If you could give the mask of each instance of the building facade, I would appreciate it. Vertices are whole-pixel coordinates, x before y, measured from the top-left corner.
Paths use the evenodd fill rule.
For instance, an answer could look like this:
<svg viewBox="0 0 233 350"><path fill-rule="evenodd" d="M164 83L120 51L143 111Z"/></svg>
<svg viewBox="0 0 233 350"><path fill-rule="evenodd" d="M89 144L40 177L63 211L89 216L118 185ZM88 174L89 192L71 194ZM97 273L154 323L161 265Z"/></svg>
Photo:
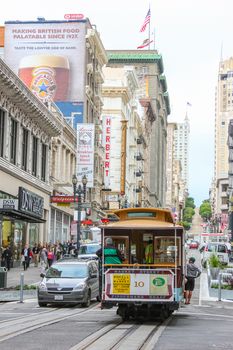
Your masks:
<svg viewBox="0 0 233 350"><path fill-rule="evenodd" d="M41 103L1 59L0 62L0 176L1 180L0 189L0 238L1 248L11 245L15 260L19 258L22 248L25 243L34 244L34 242L42 241L46 241L49 228L50 196L52 189L50 183L49 168L50 170L50 155L51 139L61 134L63 126L63 120L52 113Z"/></svg>
<svg viewBox="0 0 233 350"><path fill-rule="evenodd" d="M184 182L185 190L187 192L188 192L189 184L189 143L190 125L187 112L183 123L177 123L177 127L175 131L174 132L174 158L180 160L182 169L182 173L181 176Z"/></svg>
<svg viewBox="0 0 233 350"><path fill-rule="evenodd" d="M228 213L228 196L229 174L229 151L227 142L228 140L228 132L229 122L233 115L233 59L232 57L228 59L220 62L218 74L218 84L216 89L215 108L215 173L214 177L215 187L216 188L213 201L214 203L214 216L219 216L224 218Z"/></svg>
<svg viewBox="0 0 233 350"><path fill-rule="evenodd" d="M126 51L107 51L109 60L107 65L110 67L117 67L129 65L134 67L136 72L139 83L139 90L138 97L141 101L146 113L144 118L150 118L149 122L151 123L151 137L149 141L149 162L149 182L147 190L149 195L149 199L148 204L151 206L165 206L166 176L166 157L167 117L170 113L170 107L166 81L163 71L164 71L162 57L156 50L146 51L140 51L140 53L136 50L128 50Z"/></svg>

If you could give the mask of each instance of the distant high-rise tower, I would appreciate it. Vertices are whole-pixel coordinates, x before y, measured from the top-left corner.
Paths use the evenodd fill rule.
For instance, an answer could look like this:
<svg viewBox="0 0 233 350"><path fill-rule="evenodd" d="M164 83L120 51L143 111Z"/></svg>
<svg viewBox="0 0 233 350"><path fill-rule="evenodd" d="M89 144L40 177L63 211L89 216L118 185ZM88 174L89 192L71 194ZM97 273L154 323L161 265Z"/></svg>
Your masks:
<svg viewBox="0 0 233 350"><path fill-rule="evenodd" d="M215 178L214 176L215 183L214 214L217 215L221 214L223 216L228 214L228 187L229 179L228 181L229 163L229 152L227 143L228 137L228 130L229 120L233 118L233 56L227 60L220 62L218 76L218 84L216 89L215 108Z"/></svg>
<svg viewBox="0 0 233 350"><path fill-rule="evenodd" d="M181 175L183 180L185 184L185 190L188 191L189 179L189 140L190 126L188 117L187 112L183 123L177 123L177 128L174 132L174 158L180 160L182 168L182 172Z"/></svg>

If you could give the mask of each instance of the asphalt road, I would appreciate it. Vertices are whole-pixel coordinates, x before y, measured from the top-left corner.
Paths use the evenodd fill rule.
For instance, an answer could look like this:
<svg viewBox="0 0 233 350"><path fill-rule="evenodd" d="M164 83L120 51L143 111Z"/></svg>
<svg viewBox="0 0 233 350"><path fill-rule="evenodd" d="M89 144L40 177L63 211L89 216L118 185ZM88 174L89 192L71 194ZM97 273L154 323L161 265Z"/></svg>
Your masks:
<svg viewBox="0 0 233 350"><path fill-rule="evenodd" d="M36 300L29 300L22 304L18 303L6 303L0 304L0 348L7 350L19 349L26 350L31 349L42 350L53 349L58 350L95 349L108 350L112 349L111 343L114 337L120 335L129 334L127 330L131 327L130 331L131 337L128 341L127 347L122 343L117 347L112 348L119 349L134 350L140 348L146 350L154 349L163 350L186 350L233 349L232 336L233 308L233 303L221 303L206 302L199 306L199 291L197 286L196 291L191 305L181 307L179 311L173 314L168 323L157 327L157 330L146 347L135 347L133 344L148 334L156 323L148 323L136 325L133 321L121 324L121 320L116 314L116 309L105 310L101 310L98 303L93 302L90 309L84 309L79 307L63 308L39 308L37 304ZM98 347L93 346L89 347L78 346L77 344L85 344L95 332L100 332L103 331L105 336L98 340ZM105 335L109 332L106 327L113 328L110 338Z"/></svg>

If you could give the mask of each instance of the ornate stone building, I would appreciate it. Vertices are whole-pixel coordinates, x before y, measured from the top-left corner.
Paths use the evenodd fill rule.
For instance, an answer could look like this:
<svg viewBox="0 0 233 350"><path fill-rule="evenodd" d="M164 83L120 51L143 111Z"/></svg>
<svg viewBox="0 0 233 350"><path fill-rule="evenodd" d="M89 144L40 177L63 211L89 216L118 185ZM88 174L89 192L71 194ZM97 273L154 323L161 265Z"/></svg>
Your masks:
<svg viewBox="0 0 233 350"><path fill-rule="evenodd" d="M51 139L61 134L64 123L63 119L59 116L49 111L31 92L13 72L9 68L1 59L0 62L0 176L1 180L0 185L0 239L1 247L5 247L10 244L14 250L15 258L19 257L22 246L26 243L33 244L37 241L46 241L48 236L49 224L50 196L52 189L50 182L50 149L52 144Z"/></svg>

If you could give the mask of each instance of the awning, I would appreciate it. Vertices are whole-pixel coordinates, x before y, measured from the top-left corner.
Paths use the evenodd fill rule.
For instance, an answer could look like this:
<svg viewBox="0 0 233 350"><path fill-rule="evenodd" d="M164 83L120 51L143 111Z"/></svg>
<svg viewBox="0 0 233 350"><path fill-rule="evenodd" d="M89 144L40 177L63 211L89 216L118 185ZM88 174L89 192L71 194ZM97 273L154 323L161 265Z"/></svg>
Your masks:
<svg viewBox="0 0 233 350"><path fill-rule="evenodd" d="M84 225L93 225L93 221L90 219L85 219L87 220L83 220L81 223Z"/></svg>
<svg viewBox="0 0 233 350"><path fill-rule="evenodd" d="M25 221L31 223L42 223L46 222L46 220L26 214L14 209L0 208L0 215L3 215L8 216L17 220Z"/></svg>

